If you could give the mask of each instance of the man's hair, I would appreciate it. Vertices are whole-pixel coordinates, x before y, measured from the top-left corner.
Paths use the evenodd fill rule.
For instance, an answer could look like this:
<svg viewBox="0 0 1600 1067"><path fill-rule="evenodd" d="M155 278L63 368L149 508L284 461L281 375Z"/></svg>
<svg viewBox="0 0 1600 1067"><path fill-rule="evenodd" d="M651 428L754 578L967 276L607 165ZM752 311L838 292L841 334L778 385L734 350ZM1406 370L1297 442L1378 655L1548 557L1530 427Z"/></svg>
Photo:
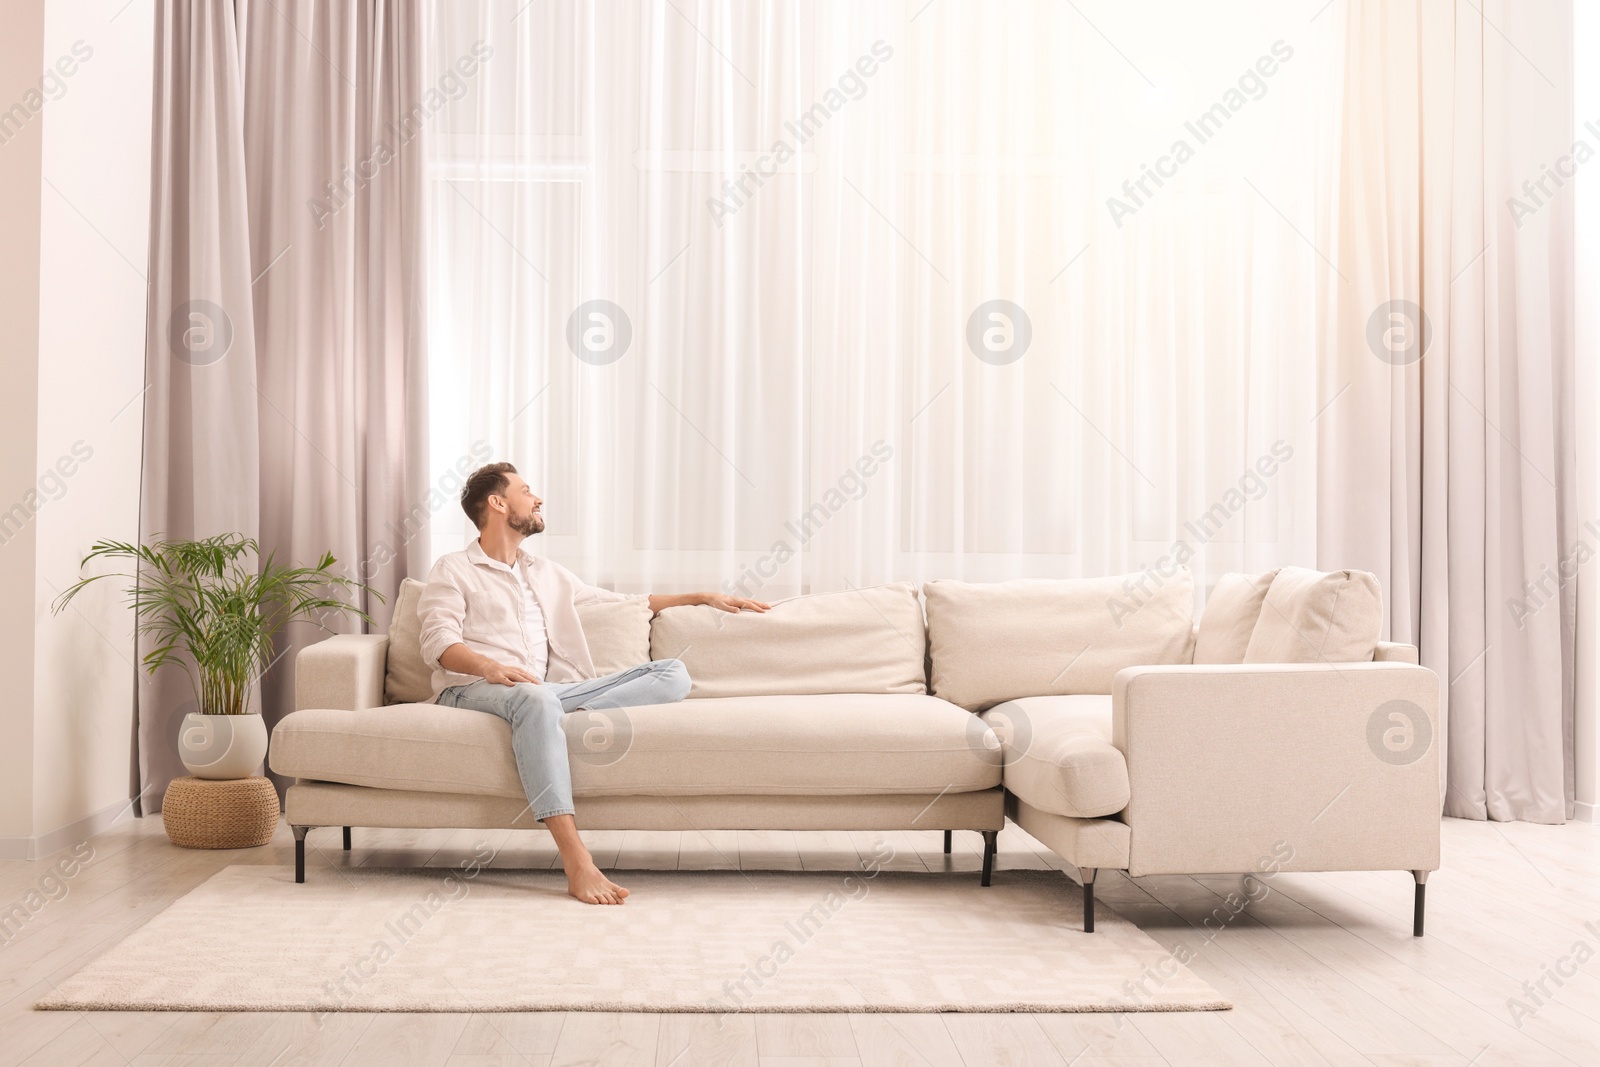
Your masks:
<svg viewBox="0 0 1600 1067"><path fill-rule="evenodd" d="M487 516L488 498L492 495L504 494L509 486L509 480L504 476L509 473L517 473L514 465L508 462L496 462L484 466L474 471L468 478L461 494L461 505L465 513L478 529L482 529Z"/></svg>

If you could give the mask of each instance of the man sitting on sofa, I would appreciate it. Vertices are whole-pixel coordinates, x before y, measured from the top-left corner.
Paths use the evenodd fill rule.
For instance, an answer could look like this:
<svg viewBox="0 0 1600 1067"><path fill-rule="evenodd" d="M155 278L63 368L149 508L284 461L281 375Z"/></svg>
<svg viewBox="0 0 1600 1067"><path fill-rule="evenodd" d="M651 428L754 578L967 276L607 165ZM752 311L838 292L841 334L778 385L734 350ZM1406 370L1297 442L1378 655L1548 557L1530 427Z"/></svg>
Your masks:
<svg viewBox="0 0 1600 1067"><path fill-rule="evenodd" d="M511 725L514 759L534 816L545 824L559 849L572 897L591 904L620 904L629 893L598 870L575 825L570 768L562 719L569 712L677 702L689 694L691 682L683 663L674 659L653 661L597 679L577 612L578 605L600 601L647 600L653 613L678 605L705 604L731 612L768 610L766 603L719 594L631 595L590 587L565 567L522 551L521 541L543 530L542 503L509 462L485 465L468 477L460 504L479 531L479 538L464 550L442 556L433 567L419 603L422 654L433 670L434 702L498 715Z"/></svg>

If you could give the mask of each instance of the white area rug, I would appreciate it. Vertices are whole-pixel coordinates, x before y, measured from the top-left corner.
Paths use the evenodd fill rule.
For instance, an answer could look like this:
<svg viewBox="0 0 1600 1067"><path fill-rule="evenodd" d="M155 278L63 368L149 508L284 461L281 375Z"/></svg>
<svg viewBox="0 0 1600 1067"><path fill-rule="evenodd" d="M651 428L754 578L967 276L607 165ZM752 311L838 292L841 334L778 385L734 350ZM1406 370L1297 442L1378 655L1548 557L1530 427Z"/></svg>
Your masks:
<svg viewBox="0 0 1600 1067"><path fill-rule="evenodd" d="M584 906L566 896L559 871L314 869L307 884L297 886L288 867L238 865L224 869L69 979L37 1006L48 1009L235 1011L362 1011L925 1012L1217 1010L1231 1005L1133 925L1101 904L1094 934L1081 932L1081 890L1059 872L1004 870L984 889L975 874L624 871L632 897L619 907Z"/></svg>

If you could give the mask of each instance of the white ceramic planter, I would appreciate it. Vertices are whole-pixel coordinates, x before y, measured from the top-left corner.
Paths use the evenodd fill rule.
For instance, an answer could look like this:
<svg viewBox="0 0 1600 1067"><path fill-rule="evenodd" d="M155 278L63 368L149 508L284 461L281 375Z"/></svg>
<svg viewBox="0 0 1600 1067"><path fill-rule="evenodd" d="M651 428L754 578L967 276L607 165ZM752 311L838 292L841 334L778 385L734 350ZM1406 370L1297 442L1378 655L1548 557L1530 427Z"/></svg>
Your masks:
<svg viewBox="0 0 1600 1067"><path fill-rule="evenodd" d="M185 768L195 777L219 780L246 778L258 773L268 748L268 735L261 715L212 715L190 713L185 716L179 735L179 754Z"/></svg>

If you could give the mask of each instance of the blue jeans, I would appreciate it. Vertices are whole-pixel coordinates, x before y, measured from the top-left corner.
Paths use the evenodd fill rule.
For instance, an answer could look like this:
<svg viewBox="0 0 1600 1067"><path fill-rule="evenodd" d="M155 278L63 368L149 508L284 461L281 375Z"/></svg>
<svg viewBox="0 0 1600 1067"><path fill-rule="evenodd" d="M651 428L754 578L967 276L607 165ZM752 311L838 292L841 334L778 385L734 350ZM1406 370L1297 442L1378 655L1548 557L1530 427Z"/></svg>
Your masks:
<svg viewBox="0 0 1600 1067"><path fill-rule="evenodd" d="M677 659L656 660L603 677L574 683L519 683L508 686L483 680L443 690L436 703L498 715L511 725L513 754L524 790L537 820L574 813L568 746L563 721L568 713L583 710L595 720L585 728L583 759L602 764L614 762L624 756L632 734L625 714L608 714L612 709L677 702L687 697L692 685L686 667Z"/></svg>

